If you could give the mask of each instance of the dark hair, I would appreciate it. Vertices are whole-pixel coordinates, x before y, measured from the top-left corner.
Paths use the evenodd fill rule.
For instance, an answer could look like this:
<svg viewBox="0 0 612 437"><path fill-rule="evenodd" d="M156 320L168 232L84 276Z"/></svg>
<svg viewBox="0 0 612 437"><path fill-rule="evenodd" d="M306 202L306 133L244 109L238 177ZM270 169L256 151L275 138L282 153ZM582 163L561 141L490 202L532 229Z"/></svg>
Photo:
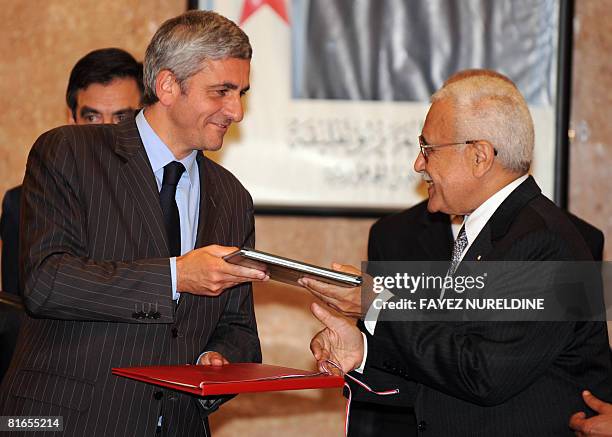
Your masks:
<svg viewBox="0 0 612 437"><path fill-rule="evenodd" d="M142 98L144 90L143 83L143 68L142 63L137 62L132 55L121 49L117 48L106 48L92 51L83 57L76 63L71 72L66 93L66 102L71 111L74 118L76 119L77 95L78 91L85 89L92 84L107 84L117 78L133 78L137 84Z"/></svg>

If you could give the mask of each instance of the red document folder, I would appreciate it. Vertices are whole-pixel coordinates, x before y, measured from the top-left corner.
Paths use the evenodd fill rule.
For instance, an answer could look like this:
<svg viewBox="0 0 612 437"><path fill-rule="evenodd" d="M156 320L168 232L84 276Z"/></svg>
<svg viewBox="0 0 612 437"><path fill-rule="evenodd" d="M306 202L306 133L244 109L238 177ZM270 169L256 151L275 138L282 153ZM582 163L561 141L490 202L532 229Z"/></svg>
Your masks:
<svg viewBox="0 0 612 437"><path fill-rule="evenodd" d="M195 365L167 366L154 366L123 368L113 368L112 373L116 375L155 385L202 396L233 394L248 392L260 392L343 387L344 381L343 377L296 369L265 364L249 363L235 363L219 367Z"/></svg>

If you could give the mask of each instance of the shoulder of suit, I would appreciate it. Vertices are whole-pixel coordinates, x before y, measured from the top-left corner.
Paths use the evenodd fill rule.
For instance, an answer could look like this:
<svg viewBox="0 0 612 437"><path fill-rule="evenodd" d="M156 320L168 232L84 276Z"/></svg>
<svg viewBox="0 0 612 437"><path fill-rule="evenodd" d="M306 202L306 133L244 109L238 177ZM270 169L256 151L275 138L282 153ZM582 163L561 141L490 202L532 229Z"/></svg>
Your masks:
<svg viewBox="0 0 612 437"><path fill-rule="evenodd" d="M245 192L248 193L248 191L233 173L221 165L209 158L204 155L203 158L204 167L204 171L209 173L216 180L223 184L230 184L236 188Z"/></svg>
<svg viewBox="0 0 612 437"><path fill-rule="evenodd" d="M585 259L590 259L590 253L584 240L571 221L566 212L562 210L546 197L540 194L533 199L517 214L510 227L507 234L507 240L512 241L516 244L525 244L537 246L537 251L541 253L548 253L552 258Z"/></svg>
<svg viewBox="0 0 612 437"><path fill-rule="evenodd" d="M89 146L99 148L101 144L111 144L114 142L116 126L105 124L97 124L95 125L66 125L54 128L40 135L33 147L38 149L43 148L47 151L53 151L57 148L63 149L67 147L78 147L80 150Z"/></svg>
<svg viewBox="0 0 612 437"><path fill-rule="evenodd" d="M386 232L391 232L408 228L420 225L429 217L437 215L435 214L428 213L427 208L428 201L426 200L405 210L385 216L377 220L371 227L371 233Z"/></svg>
<svg viewBox="0 0 612 437"><path fill-rule="evenodd" d="M18 204L21 197L22 185L18 185L18 186L12 188L6 191L5 195L5 199L9 200L10 201L16 200Z"/></svg>

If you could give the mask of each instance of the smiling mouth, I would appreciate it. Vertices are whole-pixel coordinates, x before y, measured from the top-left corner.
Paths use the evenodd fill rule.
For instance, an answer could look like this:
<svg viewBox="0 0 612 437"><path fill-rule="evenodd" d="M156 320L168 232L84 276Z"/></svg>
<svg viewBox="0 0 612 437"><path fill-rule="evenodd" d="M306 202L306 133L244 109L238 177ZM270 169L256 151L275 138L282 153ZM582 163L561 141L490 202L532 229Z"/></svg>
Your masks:
<svg viewBox="0 0 612 437"><path fill-rule="evenodd" d="M433 181L431 177L431 176L426 173L421 173L422 180L428 184L431 185L433 185Z"/></svg>
<svg viewBox="0 0 612 437"><path fill-rule="evenodd" d="M223 130L227 130L229 128L230 124L213 123L212 124L219 128Z"/></svg>

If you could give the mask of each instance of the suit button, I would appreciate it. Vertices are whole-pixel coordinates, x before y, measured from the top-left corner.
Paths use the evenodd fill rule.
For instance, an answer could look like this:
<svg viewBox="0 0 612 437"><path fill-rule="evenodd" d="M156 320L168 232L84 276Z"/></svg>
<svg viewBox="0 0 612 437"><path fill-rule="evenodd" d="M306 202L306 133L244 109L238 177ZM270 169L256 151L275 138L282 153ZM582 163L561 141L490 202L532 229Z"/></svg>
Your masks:
<svg viewBox="0 0 612 437"><path fill-rule="evenodd" d="M171 334L173 338L177 338L178 336L178 329L175 327L174 326L171 330Z"/></svg>
<svg viewBox="0 0 612 437"><path fill-rule="evenodd" d="M153 395L156 400L160 400L163 396L163 392L161 391L156 391Z"/></svg>
<svg viewBox="0 0 612 437"><path fill-rule="evenodd" d="M427 422L425 421L420 421L417 426L417 429L420 431L425 431L427 428Z"/></svg>

